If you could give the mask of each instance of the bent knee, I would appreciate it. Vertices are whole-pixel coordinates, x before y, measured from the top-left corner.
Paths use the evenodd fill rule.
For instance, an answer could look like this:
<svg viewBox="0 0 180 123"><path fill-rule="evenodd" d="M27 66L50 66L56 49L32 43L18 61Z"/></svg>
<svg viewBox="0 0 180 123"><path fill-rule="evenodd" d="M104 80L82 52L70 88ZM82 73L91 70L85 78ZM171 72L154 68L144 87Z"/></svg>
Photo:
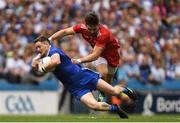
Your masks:
<svg viewBox="0 0 180 123"><path fill-rule="evenodd" d="M105 72L100 72L101 75L103 79L107 78L108 74L108 72L104 71Z"/></svg>
<svg viewBox="0 0 180 123"><path fill-rule="evenodd" d="M108 74L108 69L104 68L105 69L97 69L97 71L102 75L100 76L106 77Z"/></svg>

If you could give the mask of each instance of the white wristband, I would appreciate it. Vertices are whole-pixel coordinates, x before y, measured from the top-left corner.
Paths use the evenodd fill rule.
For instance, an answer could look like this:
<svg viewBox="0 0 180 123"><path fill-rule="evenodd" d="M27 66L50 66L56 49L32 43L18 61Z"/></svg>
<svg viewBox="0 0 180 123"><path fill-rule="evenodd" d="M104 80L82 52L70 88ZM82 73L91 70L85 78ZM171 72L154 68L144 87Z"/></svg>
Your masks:
<svg viewBox="0 0 180 123"><path fill-rule="evenodd" d="M52 38L50 37L48 39L51 43Z"/></svg>
<svg viewBox="0 0 180 123"><path fill-rule="evenodd" d="M81 59L77 59L78 63L81 63L82 62Z"/></svg>

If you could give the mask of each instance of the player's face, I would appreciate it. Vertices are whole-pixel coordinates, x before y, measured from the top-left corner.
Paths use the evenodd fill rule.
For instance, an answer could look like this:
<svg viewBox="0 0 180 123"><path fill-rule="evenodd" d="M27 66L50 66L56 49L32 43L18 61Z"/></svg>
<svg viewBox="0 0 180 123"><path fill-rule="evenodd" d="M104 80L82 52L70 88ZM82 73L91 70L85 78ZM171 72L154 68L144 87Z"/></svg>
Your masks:
<svg viewBox="0 0 180 123"><path fill-rule="evenodd" d="M96 34L98 32L99 28L99 26L98 25L94 26L92 26L86 25L87 29L91 32L89 33Z"/></svg>
<svg viewBox="0 0 180 123"><path fill-rule="evenodd" d="M41 54L41 58L43 56L46 56L48 52L49 48L49 44L46 42L39 42L39 41L35 43L35 47L38 54L39 53Z"/></svg>

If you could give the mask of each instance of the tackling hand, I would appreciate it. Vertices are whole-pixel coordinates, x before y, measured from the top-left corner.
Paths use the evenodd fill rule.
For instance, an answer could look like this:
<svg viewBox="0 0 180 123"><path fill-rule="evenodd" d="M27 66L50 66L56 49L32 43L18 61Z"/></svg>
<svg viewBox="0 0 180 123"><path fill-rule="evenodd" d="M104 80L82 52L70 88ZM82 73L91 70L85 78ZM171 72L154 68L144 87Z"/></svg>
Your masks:
<svg viewBox="0 0 180 123"><path fill-rule="evenodd" d="M31 65L34 70L38 70L39 64L39 60L41 55L39 54L32 59L32 64Z"/></svg>
<svg viewBox="0 0 180 123"><path fill-rule="evenodd" d="M71 59L72 63L77 64L81 63L81 60L79 59Z"/></svg>
<svg viewBox="0 0 180 123"><path fill-rule="evenodd" d="M32 65L31 65L34 70L38 70L39 62L38 60L34 60L33 58L32 63Z"/></svg>

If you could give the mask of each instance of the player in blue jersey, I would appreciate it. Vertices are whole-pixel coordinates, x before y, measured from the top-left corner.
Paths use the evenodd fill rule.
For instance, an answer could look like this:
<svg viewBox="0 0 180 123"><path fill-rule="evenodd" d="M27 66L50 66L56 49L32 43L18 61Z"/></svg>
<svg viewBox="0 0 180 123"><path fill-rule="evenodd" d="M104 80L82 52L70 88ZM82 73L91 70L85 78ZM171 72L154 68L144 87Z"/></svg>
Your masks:
<svg viewBox="0 0 180 123"><path fill-rule="evenodd" d="M88 107L94 110L103 111L108 111L117 112L121 118L128 118L128 116L121 106L108 104L105 102L100 102L96 101L96 100L92 94L92 91L97 89L111 95L114 95L120 97L121 93L124 93L132 99L130 100L135 100L136 96L133 91L128 88L124 88L118 85L113 87L109 84L100 78L99 74L88 69L82 67L81 65L72 63L71 60L61 49L57 48L50 44L50 42L47 37L41 36L34 41L35 42L35 46L38 53L37 57L33 58L32 63L32 68L37 71L44 72L51 71L54 67L53 73L64 85L69 91L69 92L83 103ZM41 58L45 57L47 56L51 57L51 62L45 65L41 64L39 60Z"/></svg>

